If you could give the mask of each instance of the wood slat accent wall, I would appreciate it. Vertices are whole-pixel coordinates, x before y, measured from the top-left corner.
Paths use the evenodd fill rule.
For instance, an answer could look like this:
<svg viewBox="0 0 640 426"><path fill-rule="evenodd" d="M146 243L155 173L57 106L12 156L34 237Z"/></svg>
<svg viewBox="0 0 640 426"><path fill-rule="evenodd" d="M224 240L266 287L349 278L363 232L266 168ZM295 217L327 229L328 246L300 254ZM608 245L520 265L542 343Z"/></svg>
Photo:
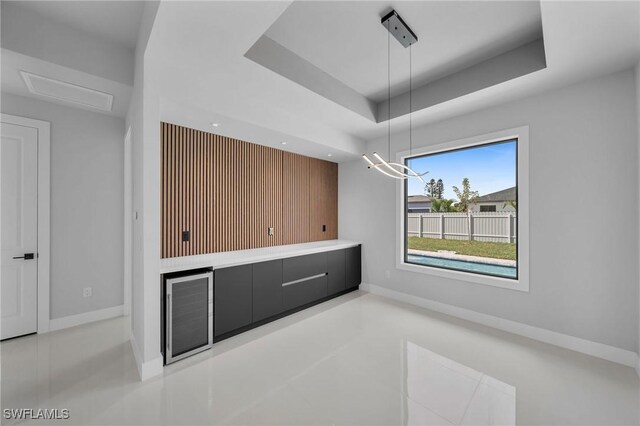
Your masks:
<svg viewBox="0 0 640 426"><path fill-rule="evenodd" d="M310 158L310 170L309 174L310 178L310 241L328 240L337 238L338 232L338 171L337 164L331 162ZM327 228L323 231L323 225Z"/></svg>
<svg viewBox="0 0 640 426"><path fill-rule="evenodd" d="M309 186L310 178L309 171L310 158L300 155L287 152L283 152L282 190L283 198L283 203L282 207L284 228L283 229L283 244L291 244L302 243L311 241L310 236L310 201Z"/></svg>
<svg viewBox="0 0 640 426"><path fill-rule="evenodd" d="M306 242L337 238L337 164L167 123L161 123L162 156L161 161L161 246L163 258L219 252ZM189 242L182 242L182 231L189 231ZM274 236L269 236L267 230L271 227L275 228ZM321 232L322 224L327 224L327 232Z"/></svg>

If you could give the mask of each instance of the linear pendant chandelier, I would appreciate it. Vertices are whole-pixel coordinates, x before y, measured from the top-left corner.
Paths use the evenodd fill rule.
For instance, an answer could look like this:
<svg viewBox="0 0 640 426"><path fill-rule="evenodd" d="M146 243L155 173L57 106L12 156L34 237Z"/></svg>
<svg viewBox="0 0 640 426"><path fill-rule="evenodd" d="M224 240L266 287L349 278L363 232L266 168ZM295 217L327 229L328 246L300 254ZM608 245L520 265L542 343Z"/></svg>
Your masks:
<svg viewBox="0 0 640 426"><path fill-rule="evenodd" d="M410 156L412 152L412 130L411 125L412 103L412 65L411 46L417 42L417 37L394 9L380 20L382 24L387 30L388 58L388 115L387 119L388 123L388 155L389 161L384 160L377 152L373 152L373 157L378 162L374 162L364 153L363 157L368 164L368 169L374 169L391 178L405 180L411 178L416 178L424 182L422 177L429 172L420 174L403 164L390 161L391 153L391 131L390 127L391 123L391 94L390 71L390 35L394 36L402 46L409 49L409 132Z"/></svg>

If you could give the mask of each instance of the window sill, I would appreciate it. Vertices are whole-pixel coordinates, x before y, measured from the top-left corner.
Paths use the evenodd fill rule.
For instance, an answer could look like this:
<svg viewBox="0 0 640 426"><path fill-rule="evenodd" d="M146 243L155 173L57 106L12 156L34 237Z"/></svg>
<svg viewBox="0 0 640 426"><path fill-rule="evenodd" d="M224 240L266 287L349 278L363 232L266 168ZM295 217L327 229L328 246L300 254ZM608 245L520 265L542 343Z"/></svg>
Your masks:
<svg viewBox="0 0 640 426"><path fill-rule="evenodd" d="M412 272L455 280L464 281L518 291L525 292L529 292L529 288L528 277L522 275L522 271L519 272L521 276L517 279L512 279L478 274L470 272L458 271L426 266L412 264L404 262L404 260L399 260L396 265L397 269Z"/></svg>

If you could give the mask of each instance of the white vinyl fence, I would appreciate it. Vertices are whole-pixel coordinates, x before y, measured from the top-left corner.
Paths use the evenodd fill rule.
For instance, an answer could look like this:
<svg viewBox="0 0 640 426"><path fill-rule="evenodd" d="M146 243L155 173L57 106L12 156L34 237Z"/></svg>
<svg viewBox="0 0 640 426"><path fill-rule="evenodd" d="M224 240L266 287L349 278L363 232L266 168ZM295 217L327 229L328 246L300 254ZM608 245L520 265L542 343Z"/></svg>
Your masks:
<svg viewBox="0 0 640 426"><path fill-rule="evenodd" d="M515 243L517 236L517 215L513 212L472 212L468 213L408 213L407 230L409 236L418 236L424 238L470 240L492 242Z"/></svg>

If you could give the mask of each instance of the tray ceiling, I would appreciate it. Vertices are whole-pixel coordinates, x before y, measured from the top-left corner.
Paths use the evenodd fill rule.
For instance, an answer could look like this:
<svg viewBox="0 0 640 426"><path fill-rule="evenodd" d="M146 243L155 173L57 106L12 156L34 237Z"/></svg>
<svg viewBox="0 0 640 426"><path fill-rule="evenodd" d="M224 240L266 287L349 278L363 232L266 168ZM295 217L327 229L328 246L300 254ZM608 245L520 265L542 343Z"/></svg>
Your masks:
<svg viewBox="0 0 640 426"><path fill-rule="evenodd" d="M405 2L399 3L396 10L417 34L419 41L408 50L391 38L379 19L393 9L386 2L294 2L247 52L246 57L374 122L405 115L409 112L409 54L411 50L413 110L419 110L546 68L540 6L537 1L508 2ZM393 109L388 107L389 84Z"/></svg>
<svg viewBox="0 0 640 426"><path fill-rule="evenodd" d="M418 36L418 43L412 47L414 83L416 87L443 77L543 37L539 1L500 1L492 2L462 1L448 2L436 1L420 2L397 2L395 9ZM265 35L374 102L385 100L387 96L387 32L380 22L380 18L390 11L389 2L295 2L274 22ZM391 37L391 80L393 93L408 91L409 52Z"/></svg>

